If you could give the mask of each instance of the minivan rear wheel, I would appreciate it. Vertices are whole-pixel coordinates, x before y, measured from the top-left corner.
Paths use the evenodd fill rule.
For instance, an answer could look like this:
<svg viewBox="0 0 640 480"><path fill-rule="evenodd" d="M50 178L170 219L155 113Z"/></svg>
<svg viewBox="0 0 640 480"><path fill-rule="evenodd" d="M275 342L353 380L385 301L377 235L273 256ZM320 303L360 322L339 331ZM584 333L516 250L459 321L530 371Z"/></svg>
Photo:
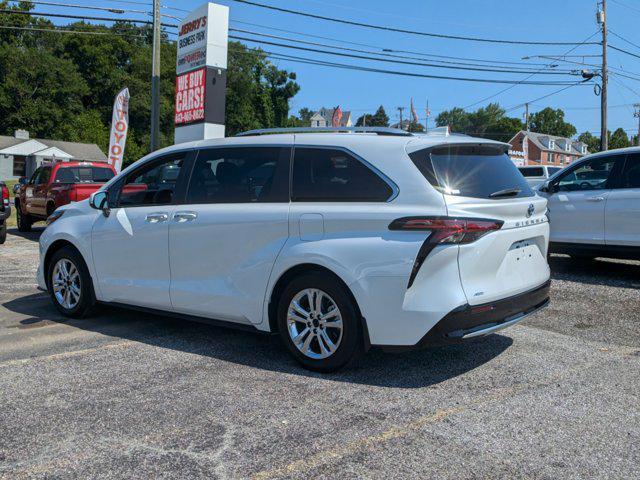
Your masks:
<svg viewBox="0 0 640 480"><path fill-rule="evenodd" d="M335 371L358 360L364 352L363 343L362 328L357 308L350 296L333 276L321 272L313 272L299 276L291 281L284 291L280 299L278 309L278 324L280 336L291 353L305 368L316 371L325 372Z"/></svg>

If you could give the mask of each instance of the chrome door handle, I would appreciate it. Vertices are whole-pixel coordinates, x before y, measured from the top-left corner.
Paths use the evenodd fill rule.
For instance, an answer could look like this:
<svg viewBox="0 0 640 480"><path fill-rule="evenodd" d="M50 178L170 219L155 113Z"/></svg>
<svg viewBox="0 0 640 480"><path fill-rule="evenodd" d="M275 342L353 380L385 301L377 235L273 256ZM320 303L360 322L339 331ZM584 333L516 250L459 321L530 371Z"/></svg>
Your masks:
<svg viewBox="0 0 640 480"><path fill-rule="evenodd" d="M168 214L164 213L154 213L146 215L145 220L150 223L158 223L163 222L168 220Z"/></svg>
<svg viewBox="0 0 640 480"><path fill-rule="evenodd" d="M182 223L195 220L197 217L197 213L193 212L177 212L173 215L173 219L178 222Z"/></svg>
<svg viewBox="0 0 640 480"><path fill-rule="evenodd" d="M587 201L592 202L601 202L605 200L604 197L600 196L595 196L597 197L593 197L587 198Z"/></svg>

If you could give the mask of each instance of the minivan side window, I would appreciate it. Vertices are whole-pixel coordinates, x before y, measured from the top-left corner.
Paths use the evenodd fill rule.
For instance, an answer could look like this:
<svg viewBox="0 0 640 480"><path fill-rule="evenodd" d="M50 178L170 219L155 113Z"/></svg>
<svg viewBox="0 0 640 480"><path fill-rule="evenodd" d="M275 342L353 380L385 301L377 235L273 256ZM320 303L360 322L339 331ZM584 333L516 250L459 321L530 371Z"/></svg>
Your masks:
<svg viewBox="0 0 640 480"><path fill-rule="evenodd" d="M640 188L640 154L636 153L634 154L629 154L626 159L625 166L623 171L621 177L619 188Z"/></svg>
<svg viewBox="0 0 640 480"><path fill-rule="evenodd" d="M616 157L606 157L602 158L596 158L585 162L556 179L555 183L557 191L569 192L574 191L603 190L607 188L607 184L615 165L616 161Z"/></svg>
<svg viewBox="0 0 640 480"><path fill-rule="evenodd" d="M204 149L199 152L192 173L187 193L186 204L241 203L287 203L289 199L289 169L291 153L291 147L268 147L231 147Z"/></svg>
<svg viewBox="0 0 640 480"><path fill-rule="evenodd" d="M184 159L184 154L174 154L151 162L132 172L128 175L121 188L117 205L121 207L130 207L160 205L168 205L172 203Z"/></svg>
<svg viewBox="0 0 640 480"><path fill-rule="evenodd" d="M342 150L326 148L295 147L292 183L292 201L305 202L385 202L392 196L393 191L389 184L368 166L350 154Z"/></svg>

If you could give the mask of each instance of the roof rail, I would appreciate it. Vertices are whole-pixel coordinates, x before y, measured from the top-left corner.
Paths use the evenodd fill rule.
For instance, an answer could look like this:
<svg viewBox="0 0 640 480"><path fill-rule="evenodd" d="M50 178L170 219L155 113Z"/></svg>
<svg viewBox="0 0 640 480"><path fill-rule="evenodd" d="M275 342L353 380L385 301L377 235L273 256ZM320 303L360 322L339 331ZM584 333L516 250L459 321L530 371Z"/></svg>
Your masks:
<svg viewBox="0 0 640 480"><path fill-rule="evenodd" d="M413 134L399 129L384 127L293 127L289 128L279 128L259 129L242 132L237 134L236 137L247 136L256 136L273 134L292 133L372 133L384 136L413 136Z"/></svg>

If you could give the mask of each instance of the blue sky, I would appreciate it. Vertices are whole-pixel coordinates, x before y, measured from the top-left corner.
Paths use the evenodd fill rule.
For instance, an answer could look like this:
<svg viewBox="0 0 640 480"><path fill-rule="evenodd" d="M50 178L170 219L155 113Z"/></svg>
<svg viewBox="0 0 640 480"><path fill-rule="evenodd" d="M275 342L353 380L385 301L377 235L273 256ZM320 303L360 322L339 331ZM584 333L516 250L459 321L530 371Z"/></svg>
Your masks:
<svg viewBox="0 0 640 480"><path fill-rule="evenodd" d="M517 40L580 42L599 30L595 20L596 2L589 0L540 0L534 1L510 0L420 0L392 2L388 0L257 0L263 3L334 17L407 29L457 35ZM280 60L273 60L279 67L296 72L301 89L291 104L293 112L304 106L314 109L339 105L357 115L373 111L382 103L392 120L397 119L397 106L408 106L412 96L422 121L427 99L432 113L431 125L439 112L457 106L467 106L504 89L509 85L485 84L433 79L413 78L344 70ZM564 54L571 46L544 46L506 45L439 39L378 31L275 12L226 0L216 2L230 6L231 26L269 33L269 28L252 27L235 22L245 22L400 50L502 61L519 61L523 56ZM529 109L534 112L547 106L565 109L567 118L581 132L587 130L599 134L599 97L595 96L592 86L577 86L532 104ZM609 129L622 127L630 133L638 127L630 104L640 102L640 81L614 76L609 83ZM418 66L388 64L268 47L285 53L380 68L442 75L520 80L528 75L460 71ZM640 44L637 28L640 23L640 0L609 0L609 28L632 42ZM492 99L505 107L514 107L552 92L561 87L519 85ZM610 50L610 66L640 75L640 59ZM199 0L162 0L163 12L179 17L185 14L178 9L188 10L205 3ZM124 2L87 0L82 4L136 9L145 7ZM639 54L640 49L612 35L609 43ZM600 54L600 46L579 46L572 54ZM79 13L78 9L38 6L39 11ZM571 80L578 77L547 75L536 75L535 80ZM516 108L508 114L522 117L524 108ZM567 70L580 67L561 63L559 69ZM550 60L533 59L533 63L555 63ZM599 62L599 58L586 58L586 62ZM292 36L286 33L270 31L275 35Z"/></svg>

